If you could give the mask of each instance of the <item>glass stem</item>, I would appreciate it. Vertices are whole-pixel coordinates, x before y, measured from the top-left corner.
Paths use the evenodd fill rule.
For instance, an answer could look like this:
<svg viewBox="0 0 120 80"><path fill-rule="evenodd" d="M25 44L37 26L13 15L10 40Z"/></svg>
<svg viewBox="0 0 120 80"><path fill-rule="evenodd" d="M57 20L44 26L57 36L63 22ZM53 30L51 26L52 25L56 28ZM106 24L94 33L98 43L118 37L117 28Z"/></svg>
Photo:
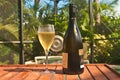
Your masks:
<svg viewBox="0 0 120 80"><path fill-rule="evenodd" d="M46 66L45 70L48 71L48 52L50 51L46 50L45 51L46 58L45 62Z"/></svg>

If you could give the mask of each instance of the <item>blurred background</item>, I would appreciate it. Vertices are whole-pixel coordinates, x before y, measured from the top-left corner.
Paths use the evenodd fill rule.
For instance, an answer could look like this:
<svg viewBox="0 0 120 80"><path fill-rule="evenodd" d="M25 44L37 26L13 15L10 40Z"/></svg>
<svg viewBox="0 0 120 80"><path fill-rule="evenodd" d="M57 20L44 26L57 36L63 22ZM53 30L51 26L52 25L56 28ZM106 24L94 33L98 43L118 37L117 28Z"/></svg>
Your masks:
<svg viewBox="0 0 120 80"><path fill-rule="evenodd" d="M120 1L118 0L92 0L92 22L90 26L90 0L74 0L73 3L75 3L77 6L78 11L76 12L77 16L77 22L83 38L83 43L84 43L88 44L85 46L86 59L90 60L90 62L98 63L119 64L120 64L120 8L119 10L120 5ZM34 60L35 55L36 56L43 56L45 55L43 49L38 40L37 33L37 29L40 25L49 23L55 25L56 35L63 37L68 26L68 19L69 15L68 6L70 2L70 0L23 0L22 7L23 13L22 17L23 17L22 27L22 31L23 37L22 35L23 41L23 45L24 61ZM20 5L19 0L0 0L0 64L18 64L20 60L20 54L21 50L20 45L20 20L19 22L20 16ZM62 55L62 49L57 51L57 52L52 49L51 49L49 53L49 55L60 56Z"/></svg>

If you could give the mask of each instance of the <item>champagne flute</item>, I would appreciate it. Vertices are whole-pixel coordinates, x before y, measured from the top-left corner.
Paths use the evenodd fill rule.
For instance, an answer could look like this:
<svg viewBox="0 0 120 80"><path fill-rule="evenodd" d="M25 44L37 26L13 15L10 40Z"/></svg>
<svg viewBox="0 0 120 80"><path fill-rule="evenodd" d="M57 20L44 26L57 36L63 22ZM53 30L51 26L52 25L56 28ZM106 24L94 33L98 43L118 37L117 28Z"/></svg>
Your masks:
<svg viewBox="0 0 120 80"><path fill-rule="evenodd" d="M46 58L45 64L46 62L46 67L44 72L46 73L50 73L52 72L48 70L48 65L47 67L48 63L48 53L51 46L54 40L55 33L54 26L55 25L45 24L47 25L42 25L42 26L38 28L38 37L41 44L44 49Z"/></svg>

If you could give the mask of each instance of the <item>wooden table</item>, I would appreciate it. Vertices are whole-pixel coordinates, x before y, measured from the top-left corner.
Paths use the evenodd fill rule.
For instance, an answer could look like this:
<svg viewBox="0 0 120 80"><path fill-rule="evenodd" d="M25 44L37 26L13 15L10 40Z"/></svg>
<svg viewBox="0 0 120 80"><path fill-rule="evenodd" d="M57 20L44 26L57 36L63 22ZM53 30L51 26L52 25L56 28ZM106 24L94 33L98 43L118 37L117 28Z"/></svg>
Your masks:
<svg viewBox="0 0 120 80"><path fill-rule="evenodd" d="M54 80L120 80L120 74L115 71L108 66L109 65L103 64L89 64L85 65L84 73L83 73L79 75L71 75L63 74L62 71L62 65L58 64L51 64L53 65L49 65L49 70L55 71L56 72L54 76ZM0 80L49 80L50 76L51 75L44 75L44 76L40 74L40 71L44 70L45 66L46 65L0 65Z"/></svg>

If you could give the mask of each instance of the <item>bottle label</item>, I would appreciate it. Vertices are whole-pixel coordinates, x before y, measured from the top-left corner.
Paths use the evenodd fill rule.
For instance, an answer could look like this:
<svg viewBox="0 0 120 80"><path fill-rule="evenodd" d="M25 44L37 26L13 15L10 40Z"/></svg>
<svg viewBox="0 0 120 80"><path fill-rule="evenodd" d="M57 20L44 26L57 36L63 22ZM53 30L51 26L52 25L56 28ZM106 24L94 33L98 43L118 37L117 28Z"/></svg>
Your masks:
<svg viewBox="0 0 120 80"><path fill-rule="evenodd" d="M80 68L84 68L84 65L80 65Z"/></svg>
<svg viewBox="0 0 120 80"><path fill-rule="evenodd" d="M79 54L80 56L83 55L83 49L79 49Z"/></svg>
<svg viewBox="0 0 120 80"><path fill-rule="evenodd" d="M63 53L62 55L63 57L63 61L62 59L63 66L64 68L68 68L68 53Z"/></svg>

